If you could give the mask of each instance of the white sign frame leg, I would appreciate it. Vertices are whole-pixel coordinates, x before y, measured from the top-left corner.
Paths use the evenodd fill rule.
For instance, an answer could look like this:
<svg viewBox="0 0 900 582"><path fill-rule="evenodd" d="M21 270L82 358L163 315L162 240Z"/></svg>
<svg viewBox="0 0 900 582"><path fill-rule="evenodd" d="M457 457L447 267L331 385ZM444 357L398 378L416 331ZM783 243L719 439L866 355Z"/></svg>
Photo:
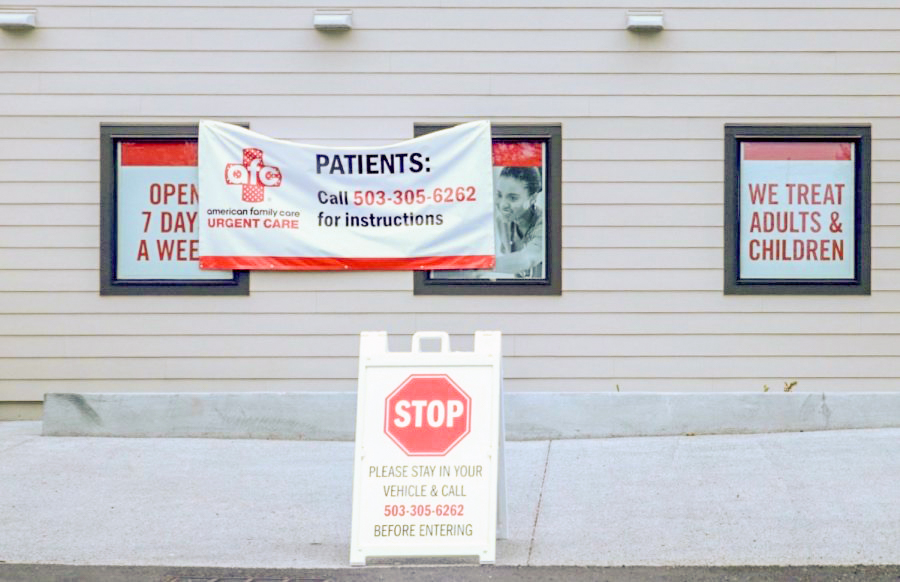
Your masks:
<svg viewBox="0 0 900 582"><path fill-rule="evenodd" d="M507 502L504 451L501 333L476 331L473 352L451 352L447 332L419 332L413 335L411 352L389 352L386 332L361 332L360 340L359 379L354 469L350 564L363 566L369 557L453 557L476 556L482 564L495 562L496 540L507 538ZM422 340L437 339L441 344L438 352L422 352Z"/></svg>

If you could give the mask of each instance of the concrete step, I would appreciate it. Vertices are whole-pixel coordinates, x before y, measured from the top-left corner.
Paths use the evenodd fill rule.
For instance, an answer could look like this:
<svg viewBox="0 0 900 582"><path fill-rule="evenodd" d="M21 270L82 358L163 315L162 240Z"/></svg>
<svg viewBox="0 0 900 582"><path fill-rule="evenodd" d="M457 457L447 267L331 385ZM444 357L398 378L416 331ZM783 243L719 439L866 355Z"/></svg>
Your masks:
<svg viewBox="0 0 900 582"><path fill-rule="evenodd" d="M539 392L531 393L506 393L503 400L507 441L642 436L668 436L690 434L740 434L900 427L900 393L561 393ZM47 394L44 405L43 432L49 436L170 437L254 438L300 440L353 441L355 431L356 393L271 393L71 393Z"/></svg>

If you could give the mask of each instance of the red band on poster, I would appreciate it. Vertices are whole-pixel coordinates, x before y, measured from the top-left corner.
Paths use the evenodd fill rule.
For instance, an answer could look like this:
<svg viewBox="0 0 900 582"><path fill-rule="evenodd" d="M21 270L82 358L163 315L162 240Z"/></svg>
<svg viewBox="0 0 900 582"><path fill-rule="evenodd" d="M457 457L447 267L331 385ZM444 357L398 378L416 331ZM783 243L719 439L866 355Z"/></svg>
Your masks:
<svg viewBox="0 0 900 582"><path fill-rule="evenodd" d="M121 166L198 166L198 141L168 141L136 142L122 141L121 146Z"/></svg>
<svg viewBox="0 0 900 582"><path fill-rule="evenodd" d="M514 166L521 167L528 166L541 167L543 164L543 143L539 141L525 141L507 142L497 141L492 144L492 150L493 166Z"/></svg>
<svg viewBox="0 0 900 582"><path fill-rule="evenodd" d="M200 256L200 265L201 269L213 269L316 270L432 270L455 269L487 269L495 267L495 257L491 255L475 255L471 256L444 256L405 258L346 258L328 257L324 258L308 257L263 257L241 256Z"/></svg>
<svg viewBox="0 0 900 582"><path fill-rule="evenodd" d="M842 142L743 142L743 160L770 161L790 160L795 161L852 161L852 143Z"/></svg>

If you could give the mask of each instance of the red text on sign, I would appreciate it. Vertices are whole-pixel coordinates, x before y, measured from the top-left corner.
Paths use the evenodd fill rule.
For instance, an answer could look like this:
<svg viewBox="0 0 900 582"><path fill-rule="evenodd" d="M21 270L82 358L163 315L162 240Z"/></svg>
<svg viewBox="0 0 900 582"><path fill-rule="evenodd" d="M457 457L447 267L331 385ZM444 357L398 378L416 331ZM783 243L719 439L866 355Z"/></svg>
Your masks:
<svg viewBox="0 0 900 582"><path fill-rule="evenodd" d="M198 192L195 184L182 183L176 184L166 183L162 184L154 183L150 185L149 195L151 204L155 205L175 203L181 205L196 205L198 202Z"/></svg>

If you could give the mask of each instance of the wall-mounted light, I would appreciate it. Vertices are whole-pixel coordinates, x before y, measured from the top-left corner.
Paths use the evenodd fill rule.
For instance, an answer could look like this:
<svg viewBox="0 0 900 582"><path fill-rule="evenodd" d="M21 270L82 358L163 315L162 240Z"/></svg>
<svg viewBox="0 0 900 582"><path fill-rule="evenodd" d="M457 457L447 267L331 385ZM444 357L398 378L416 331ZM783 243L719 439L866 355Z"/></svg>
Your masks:
<svg viewBox="0 0 900 582"><path fill-rule="evenodd" d="M626 12L627 18L627 30L638 32L654 32L663 30L664 26L663 10L629 10Z"/></svg>
<svg viewBox="0 0 900 582"><path fill-rule="evenodd" d="M36 26L36 9L26 9L22 10L16 9L0 9L0 28L11 31L22 31L34 29Z"/></svg>
<svg viewBox="0 0 900 582"><path fill-rule="evenodd" d="M318 9L314 11L313 24L315 29L325 31L344 31L352 29L352 10L328 10Z"/></svg>

